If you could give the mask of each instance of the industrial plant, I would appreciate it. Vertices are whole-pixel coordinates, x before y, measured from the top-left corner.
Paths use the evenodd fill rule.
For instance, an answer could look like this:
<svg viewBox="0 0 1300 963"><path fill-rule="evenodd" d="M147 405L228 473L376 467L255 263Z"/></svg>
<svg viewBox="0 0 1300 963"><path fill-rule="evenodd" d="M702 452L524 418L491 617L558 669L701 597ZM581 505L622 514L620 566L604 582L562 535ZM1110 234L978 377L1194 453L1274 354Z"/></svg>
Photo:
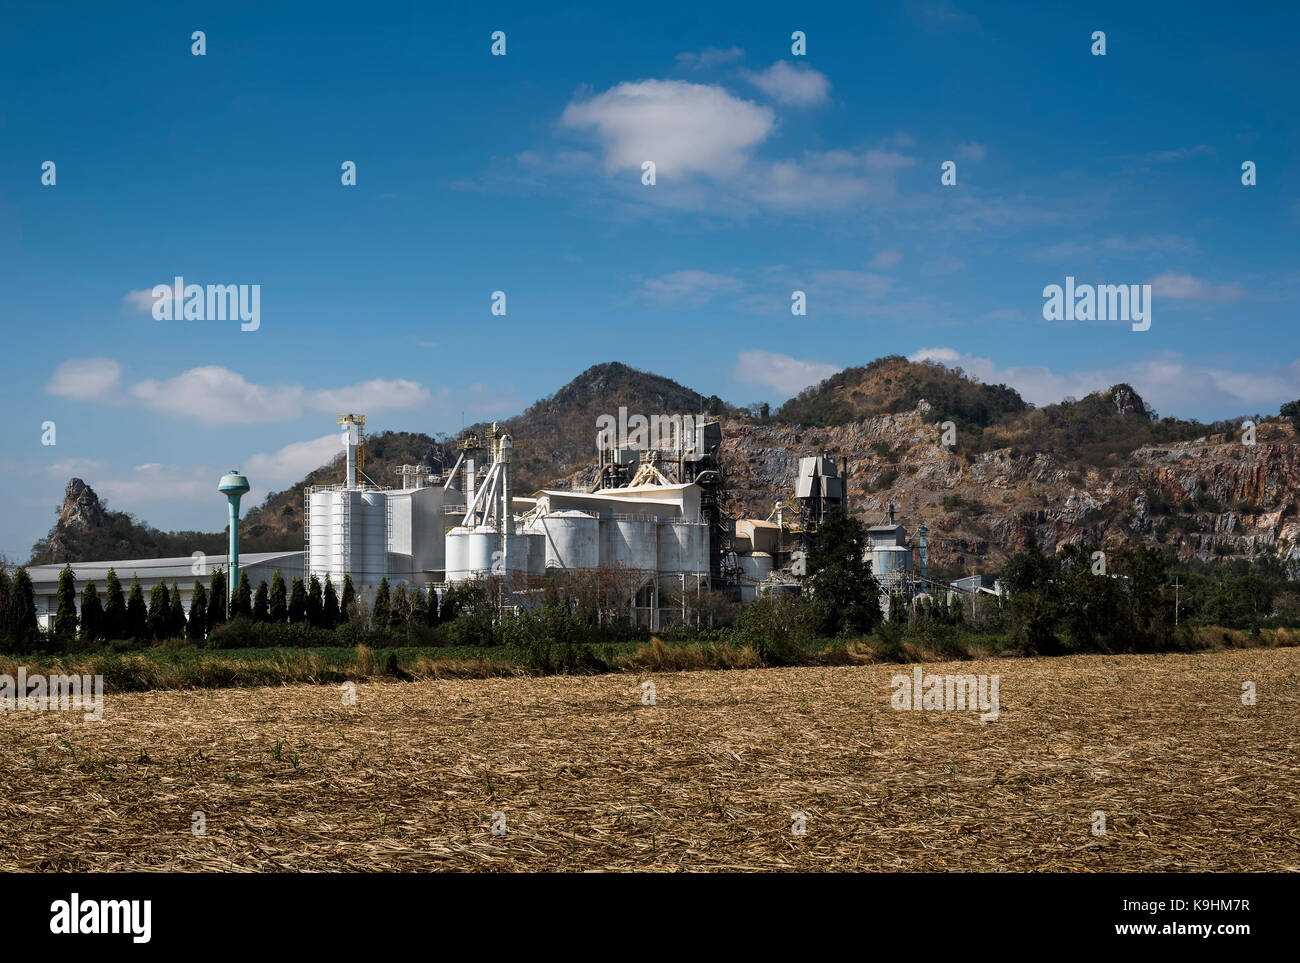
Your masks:
<svg viewBox="0 0 1300 963"><path fill-rule="evenodd" d="M776 503L767 518L736 517L729 511L720 422L699 415L663 420L668 429L639 444L612 444L608 434L598 434L593 485L516 492L512 468L515 440L497 424L458 439L455 464L443 472L429 465L399 465L393 485L382 484L365 474L365 415L347 412L338 416L345 456L341 478L336 484L309 486L303 495L304 550L239 556L239 502L251 482L233 468L216 486L229 502L229 551L223 556L73 563L77 585L103 579L109 568L139 578L146 593L158 582L175 582L188 606L194 578L223 570L233 587L242 569L254 586L278 569L285 578L351 580L360 600L369 601L382 583L412 585L437 596L458 583L493 579L501 608L528 609L538 604L547 580L596 571L613 575L635 623L653 630L700 618L686 600L716 590L742 604L766 593L798 593L803 557L828 514L848 511L848 462L819 454L800 458L791 499ZM891 598L908 602L925 596L1001 592L987 583L951 584L930 579L927 570L927 526L922 522L911 537L890 504L887 517L867 527L867 553L880 587L882 611L888 612ZM48 626L54 612L60 565L30 567L40 620Z"/></svg>

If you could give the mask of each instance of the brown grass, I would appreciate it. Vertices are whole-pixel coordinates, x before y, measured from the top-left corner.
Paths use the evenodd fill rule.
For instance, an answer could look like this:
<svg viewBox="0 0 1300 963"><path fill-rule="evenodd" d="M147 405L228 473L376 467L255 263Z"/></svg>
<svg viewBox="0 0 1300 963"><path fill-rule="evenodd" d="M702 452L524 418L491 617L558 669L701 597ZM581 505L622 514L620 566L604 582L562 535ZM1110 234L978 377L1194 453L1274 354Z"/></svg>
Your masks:
<svg viewBox="0 0 1300 963"><path fill-rule="evenodd" d="M101 723L67 712L0 712L0 870L82 871L459 870L587 870L1250 871L1299 869L1300 650L1279 648L1176 655L1003 659L926 666L925 671L1000 674L1001 719L985 724L972 712L900 712L890 709L890 678L911 666L879 665L654 674L658 704L644 707L636 675L361 683L357 707L345 707L335 685L109 694ZM506 813L508 835L491 835L492 812ZM793 811L807 813L807 835L791 834ZM207 835L191 834L191 813L206 813ZM1093 811L1106 813L1107 835L1090 833ZM1242 706L1241 685L1254 681L1259 702Z"/></svg>

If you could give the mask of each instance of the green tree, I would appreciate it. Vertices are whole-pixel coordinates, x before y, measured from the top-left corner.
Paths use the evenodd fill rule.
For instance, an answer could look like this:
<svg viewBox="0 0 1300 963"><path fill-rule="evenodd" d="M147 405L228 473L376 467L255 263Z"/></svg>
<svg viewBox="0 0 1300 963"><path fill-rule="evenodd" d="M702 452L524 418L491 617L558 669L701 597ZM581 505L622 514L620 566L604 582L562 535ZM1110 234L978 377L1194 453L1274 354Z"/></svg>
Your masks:
<svg viewBox="0 0 1300 963"><path fill-rule="evenodd" d="M837 511L829 514L819 526L805 559L805 574L800 578L811 597L813 613L818 632L824 635L835 635L868 633L882 621L879 585L866 558L867 544L865 531L860 521Z"/></svg>
<svg viewBox="0 0 1300 963"><path fill-rule="evenodd" d="M409 621L410 611L410 605L405 585L399 582L391 594L389 610L389 624L393 627L402 627Z"/></svg>
<svg viewBox="0 0 1300 963"><path fill-rule="evenodd" d="M264 623L270 621L268 589L267 582L262 579L256 591L252 608L252 617L255 622Z"/></svg>
<svg viewBox="0 0 1300 963"><path fill-rule="evenodd" d="M162 640L168 637L170 610L170 594L165 583L160 580L151 590L148 615L148 624L150 637L155 640Z"/></svg>
<svg viewBox="0 0 1300 963"><path fill-rule="evenodd" d="M316 575L311 574L305 602L305 615L307 623L315 628L323 625L323 598L321 582Z"/></svg>
<svg viewBox="0 0 1300 963"><path fill-rule="evenodd" d="M101 639L103 627L103 610L95 584L88 581L83 590L81 609L81 638L88 643L93 643Z"/></svg>
<svg viewBox="0 0 1300 963"><path fill-rule="evenodd" d="M198 642L206 638L207 620L207 593L202 583L197 580L194 582L187 626L187 634L190 639Z"/></svg>
<svg viewBox="0 0 1300 963"><path fill-rule="evenodd" d="M178 584L173 580L170 595L170 602L168 618L168 638L182 638L186 636L187 624L182 600Z"/></svg>
<svg viewBox="0 0 1300 963"><path fill-rule="evenodd" d="M240 616L247 618L252 618L252 593L246 570L241 569L238 582L231 603L231 617Z"/></svg>
<svg viewBox="0 0 1300 963"><path fill-rule="evenodd" d="M126 598L119 579L114 569L110 568L106 576L106 593L102 636L107 641L127 639Z"/></svg>
<svg viewBox="0 0 1300 963"><path fill-rule="evenodd" d="M1056 632L1062 613L1059 581L1060 577L1060 566L1055 556L1047 556L1032 538L1023 550L1009 559L1002 575L1002 579L1010 595L1008 603L1014 625L1022 647L1028 653L1040 652L1051 653L1059 648Z"/></svg>
<svg viewBox="0 0 1300 963"><path fill-rule="evenodd" d="M296 576L292 578L288 610L288 619L291 624L300 624L305 621L307 609L307 594L301 578Z"/></svg>
<svg viewBox="0 0 1300 963"><path fill-rule="evenodd" d="M214 570L211 574L207 597L207 610L206 617L207 629L209 633L215 626L225 623L227 619L227 590L225 573L220 570Z"/></svg>
<svg viewBox="0 0 1300 963"><path fill-rule="evenodd" d="M280 571L276 569L273 573L269 596L269 619L272 623L279 624L285 623L287 619L287 595L285 581Z"/></svg>
<svg viewBox="0 0 1300 963"><path fill-rule="evenodd" d="M54 636L58 644L66 648L75 641L78 621L76 604L75 577L70 564L66 564L59 576L56 598L57 604L54 625Z"/></svg>
<svg viewBox="0 0 1300 963"><path fill-rule="evenodd" d="M40 638L40 630L37 614L33 584L25 567L20 567L14 574L10 588L7 617L10 633L17 651L25 651L36 645Z"/></svg>
<svg viewBox="0 0 1300 963"><path fill-rule="evenodd" d="M350 619L355 614L356 602L356 596L355 591L350 573L345 573L340 604L340 615L342 620Z"/></svg>
<svg viewBox="0 0 1300 963"><path fill-rule="evenodd" d="M1297 400L1281 404L1280 413L1281 417L1288 419L1297 432L1300 432L1300 400Z"/></svg>
<svg viewBox="0 0 1300 963"><path fill-rule="evenodd" d="M125 635L129 640L139 644L147 642L150 636L149 632L148 613L141 584L137 576L133 576L127 602L126 613Z"/></svg>
<svg viewBox="0 0 1300 963"><path fill-rule="evenodd" d="M338 625L340 621L340 609L338 596L329 574L327 573L323 589L322 618L326 627L332 628Z"/></svg>
<svg viewBox="0 0 1300 963"><path fill-rule="evenodd" d="M371 618L373 626L378 629L387 628L390 622L390 590L386 577L383 577L375 594L372 607Z"/></svg>

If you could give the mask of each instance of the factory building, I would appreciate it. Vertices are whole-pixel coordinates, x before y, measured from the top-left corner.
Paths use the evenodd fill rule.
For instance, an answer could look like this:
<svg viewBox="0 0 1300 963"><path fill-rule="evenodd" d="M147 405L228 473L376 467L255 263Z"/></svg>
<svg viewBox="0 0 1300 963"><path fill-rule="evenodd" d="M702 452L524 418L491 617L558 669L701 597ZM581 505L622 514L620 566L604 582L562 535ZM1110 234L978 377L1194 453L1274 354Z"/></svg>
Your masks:
<svg viewBox="0 0 1300 963"><path fill-rule="evenodd" d="M160 583L177 584L187 615L195 581L202 583L206 591L212 571L229 572L229 557L225 554L192 557L165 558L71 563L76 586L76 602L79 615L82 593L87 583L93 582L103 603L108 570L114 569L125 593L129 593L132 579L139 578L147 606L153 587ZM269 584L275 571L279 569L287 585L295 577L302 577L304 552L243 553L239 557L239 568L254 589L264 580ZM57 607L58 580L64 565L28 566L26 570L32 580L39 624L47 630L52 627Z"/></svg>

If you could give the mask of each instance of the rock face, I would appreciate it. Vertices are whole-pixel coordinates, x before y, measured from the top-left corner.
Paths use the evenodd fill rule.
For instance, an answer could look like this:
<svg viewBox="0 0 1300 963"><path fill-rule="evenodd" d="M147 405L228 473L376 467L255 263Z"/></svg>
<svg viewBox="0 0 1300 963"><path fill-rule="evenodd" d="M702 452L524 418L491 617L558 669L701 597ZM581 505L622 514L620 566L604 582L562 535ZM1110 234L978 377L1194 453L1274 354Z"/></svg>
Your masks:
<svg viewBox="0 0 1300 963"><path fill-rule="evenodd" d="M68 539L86 531L103 527L107 520L107 512L94 490L81 479L73 477L67 483L58 521L51 531L49 542L50 553L60 558L70 554Z"/></svg>
<svg viewBox="0 0 1300 963"><path fill-rule="evenodd" d="M932 564L966 566L983 562L995 567L1032 537L1048 549L1078 540L1113 546L1134 542L1172 546L1181 558L1251 557L1275 552L1284 558L1300 559L1300 518L1295 513L1300 494L1300 445L1289 424L1272 423L1260 426L1255 444L1204 439L1140 448L1121 465L1088 468L1049 453L1008 449L969 454L940 447L940 424L929 420L930 406L922 400L912 412L870 418L831 428L803 428L734 422L725 423L723 448L734 507L765 518L777 500L791 500L799 456L822 453L848 459L850 510L872 523L884 517L891 500L910 532L924 519L930 530L929 551Z"/></svg>

